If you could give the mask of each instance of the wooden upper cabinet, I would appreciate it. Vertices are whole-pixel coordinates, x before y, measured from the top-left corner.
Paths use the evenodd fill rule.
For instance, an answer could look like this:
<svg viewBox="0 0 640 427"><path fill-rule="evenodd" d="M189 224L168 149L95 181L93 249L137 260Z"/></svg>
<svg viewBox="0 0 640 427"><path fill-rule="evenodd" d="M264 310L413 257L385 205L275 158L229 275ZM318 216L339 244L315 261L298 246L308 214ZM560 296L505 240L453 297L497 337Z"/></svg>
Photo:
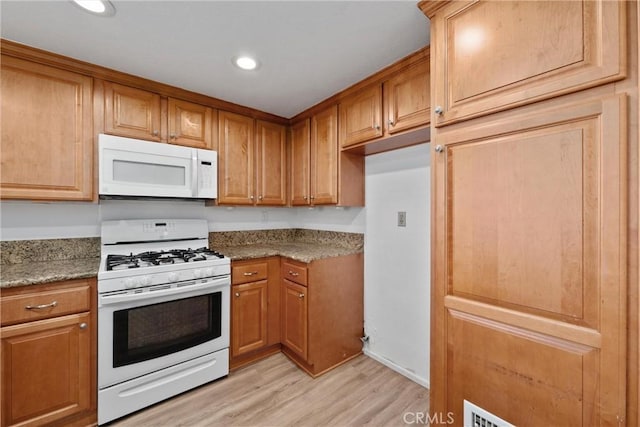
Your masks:
<svg viewBox="0 0 640 427"><path fill-rule="evenodd" d="M105 133L128 137L154 141L161 141L162 137L161 121L161 99L159 94L154 93L109 82L104 82L105 116Z"/></svg>
<svg viewBox="0 0 640 427"><path fill-rule="evenodd" d="M340 142L342 147L346 147L375 138L379 137L383 135L382 110L382 84L375 84L343 99L340 103Z"/></svg>
<svg viewBox="0 0 640 427"><path fill-rule="evenodd" d="M220 111L218 115L218 155L219 159L218 170L219 177L218 182L218 203L222 204L245 205L254 205L254 165L255 161L254 138L254 120L250 117L224 111Z"/></svg>
<svg viewBox="0 0 640 427"><path fill-rule="evenodd" d="M313 116L311 120L311 152L310 203L315 205L324 204L334 204L338 203L338 169L339 165L338 152L338 119L337 106L333 106Z"/></svg>
<svg viewBox="0 0 640 427"><path fill-rule="evenodd" d="M261 205L285 205L287 202L287 165L286 128L283 126L263 121L257 121L256 126L256 204Z"/></svg>
<svg viewBox="0 0 640 427"><path fill-rule="evenodd" d="M551 2L496 2L492 1L454 2L438 10L431 16L432 48L432 67L435 75L434 84L435 125L440 126L591 87L625 77L626 33L625 2L583 0Z"/></svg>
<svg viewBox="0 0 640 427"><path fill-rule="evenodd" d="M169 143L203 149L213 149L213 137L214 131L213 127L215 122L214 111L212 108L185 101L169 98L168 101L168 115Z"/></svg>
<svg viewBox="0 0 640 427"><path fill-rule="evenodd" d="M274 205L281 206L287 204L287 174L286 127L263 121L256 121L251 117L220 111L218 120L219 190L218 203L234 205Z"/></svg>
<svg viewBox="0 0 640 427"><path fill-rule="evenodd" d="M292 206L309 205L310 185L310 119L306 119L292 125L289 130L290 136L290 161L289 163L290 199Z"/></svg>
<svg viewBox="0 0 640 427"><path fill-rule="evenodd" d="M93 200L93 134L92 81L89 77L47 66L33 63L3 55L2 60L1 98L0 185L0 196L4 199Z"/></svg>
<svg viewBox="0 0 640 427"><path fill-rule="evenodd" d="M385 134L392 134L419 126L425 125L430 122L430 83L429 62L427 58L403 70L384 82L383 88L385 111Z"/></svg>
<svg viewBox="0 0 640 427"><path fill-rule="evenodd" d="M316 114L311 118L293 124L290 130L290 154L289 158L290 184L290 193L291 204L295 206L304 205L321 205L364 206L364 157L360 155L352 155L340 151L338 145L338 105L334 105Z"/></svg>

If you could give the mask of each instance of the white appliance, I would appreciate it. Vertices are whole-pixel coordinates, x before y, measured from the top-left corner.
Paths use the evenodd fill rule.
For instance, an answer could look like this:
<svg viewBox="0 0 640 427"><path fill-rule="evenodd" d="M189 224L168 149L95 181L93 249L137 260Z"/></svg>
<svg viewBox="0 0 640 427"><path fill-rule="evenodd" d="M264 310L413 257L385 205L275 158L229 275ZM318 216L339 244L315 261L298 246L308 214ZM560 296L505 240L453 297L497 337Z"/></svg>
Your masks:
<svg viewBox="0 0 640 427"><path fill-rule="evenodd" d="M103 424L170 397L228 374L230 313L230 259L208 248L208 228L206 220L129 220L102 222L101 263L98 274L98 424Z"/></svg>
<svg viewBox="0 0 640 427"><path fill-rule="evenodd" d="M214 151L140 140L103 134L99 134L99 196L104 197L150 197L167 198L212 199L217 197L217 152Z"/></svg>

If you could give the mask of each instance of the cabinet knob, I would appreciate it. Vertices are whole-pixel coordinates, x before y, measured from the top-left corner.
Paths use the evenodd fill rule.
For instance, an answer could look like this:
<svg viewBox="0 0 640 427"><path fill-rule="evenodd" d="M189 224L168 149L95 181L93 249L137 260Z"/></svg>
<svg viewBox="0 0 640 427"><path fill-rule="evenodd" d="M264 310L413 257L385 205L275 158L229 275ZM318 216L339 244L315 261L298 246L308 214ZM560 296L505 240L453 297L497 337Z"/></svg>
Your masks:
<svg viewBox="0 0 640 427"><path fill-rule="evenodd" d="M52 301L52 302L48 304L34 305L36 306L30 305L25 306L25 309L30 310L41 310L43 309L56 307L58 305L57 301Z"/></svg>
<svg viewBox="0 0 640 427"><path fill-rule="evenodd" d="M374 127L376 130L380 130L380 126L379 124L375 124Z"/></svg>
<svg viewBox="0 0 640 427"><path fill-rule="evenodd" d="M395 124L395 122L393 120L389 119L388 121L388 125L390 126L394 126Z"/></svg>
<svg viewBox="0 0 640 427"><path fill-rule="evenodd" d="M442 115L443 113L443 108L440 106L436 106L436 109L435 107L434 112L438 115Z"/></svg>
<svg viewBox="0 0 640 427"><path fill-rule="evenodd" d="M258 195L258 200L262 200L263 198L263 197L261 194L259 197Z"/></svg>
<svg viewBox="0 0 640 427"><path fill-rule="evenodd" d="M315 199L315 196L310 196L310 199L313 200Z"/></svg>
<svg viewBox="0 0 640 427"><path fill-rule="evenodd" d="M444 147L442 145L438 145L435 147L435 151L439 153L442 153L444 151Z"/></svg>
<svg viewBox="0 0 640 427"><path fill-rule="evenodd" d="M154 136L158 136L159 135L159 131L158 130L154 130L153 133Z"/></svg>
<svg viewBox="0 0 640 427"><path fill-rule="evenodd" d="M79 328L84 330L85 329L88 327L88 324L83 322L84 323L79 324Z"/></svg>
<svg viewBox="0 0 640 427"><path fill-rule="evenodd" d="M171 133L170 136L171 139L176 139L177 135L175 133Z"/></svg>
<svg viewBox="0 0 640 427"><path fill-rule="evenodd" d="M235 297L240 297L240 293L238 292L236 292L235 295Z"/></svg>
<svg viewBox="0 0 640 427"><path fill-rule="evenodd" d="M309 199L308 198L308 196L304 195L303 198L305 200Z"/></svg>
<svg viewBox="0 0 640 427"><path fill-rule="evenodd" d="M252 195L248 198L250 198L250 200L254 200L254 196Z"/></svg>
<svg viewBox="0 0 640 427"><path fill-rule="evenodd" d="M304 294L302 293L300 293L299 296L299 298L304 298Z"/></svg>

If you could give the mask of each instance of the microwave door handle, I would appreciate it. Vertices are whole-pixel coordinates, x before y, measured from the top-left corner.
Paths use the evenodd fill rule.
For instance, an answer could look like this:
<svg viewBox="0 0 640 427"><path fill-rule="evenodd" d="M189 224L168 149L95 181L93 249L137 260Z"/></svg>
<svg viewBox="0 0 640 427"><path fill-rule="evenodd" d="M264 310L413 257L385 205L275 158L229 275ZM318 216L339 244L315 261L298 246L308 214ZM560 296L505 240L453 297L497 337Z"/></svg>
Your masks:
<svg viewBox="0 0 640 427"><path fill-rule="evenodd" d="M199 188L198 181L198 161L197 150L193 149L191 157L192 163L192 183L191 191L192 197L198 197Z"/></svg>

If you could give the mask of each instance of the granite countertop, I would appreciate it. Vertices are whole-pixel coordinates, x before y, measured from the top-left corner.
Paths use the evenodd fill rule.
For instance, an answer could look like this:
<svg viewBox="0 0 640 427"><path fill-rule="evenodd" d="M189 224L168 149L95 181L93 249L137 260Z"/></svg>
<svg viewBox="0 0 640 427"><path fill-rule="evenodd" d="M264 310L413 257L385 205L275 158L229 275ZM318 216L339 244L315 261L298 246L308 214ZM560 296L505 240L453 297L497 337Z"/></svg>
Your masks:
<svg viewBox="0 0 640 427"><path fill-rule="evenodd" d="M271 242L267 243L262 243L239 245L220 246L215 249L233 260L239 260L252 259L273 256L281 256L293 259L302 262L309 263L315 260L325 258L349 255L363 252L362 247L345 247L334 244L326 243L292 242Z"/></svg>
<svg viewBox="0 0 640 427"><path fill-rule="evenodd" d="M46 261L10 264L5 264L0 266L0 288L4 288L28 285L32 285L58 281L93 277L97 277L100 262L100 258L86 258L84 259L77 259Z"/></svg>
<svg viewBox="0 0 640 427"><path fill-rule="evenodd" d="M74 238L67 239L0 241L0 288L5 288L93 277L97 277L100 261L100 238ZM209 233L209 245L233 260L240 260L260 258L272 256L281 256L308 263L318 259L349 255L363 252L364 238L363 234L301 229L277 229L273 230L257 230Z"/></svg>

